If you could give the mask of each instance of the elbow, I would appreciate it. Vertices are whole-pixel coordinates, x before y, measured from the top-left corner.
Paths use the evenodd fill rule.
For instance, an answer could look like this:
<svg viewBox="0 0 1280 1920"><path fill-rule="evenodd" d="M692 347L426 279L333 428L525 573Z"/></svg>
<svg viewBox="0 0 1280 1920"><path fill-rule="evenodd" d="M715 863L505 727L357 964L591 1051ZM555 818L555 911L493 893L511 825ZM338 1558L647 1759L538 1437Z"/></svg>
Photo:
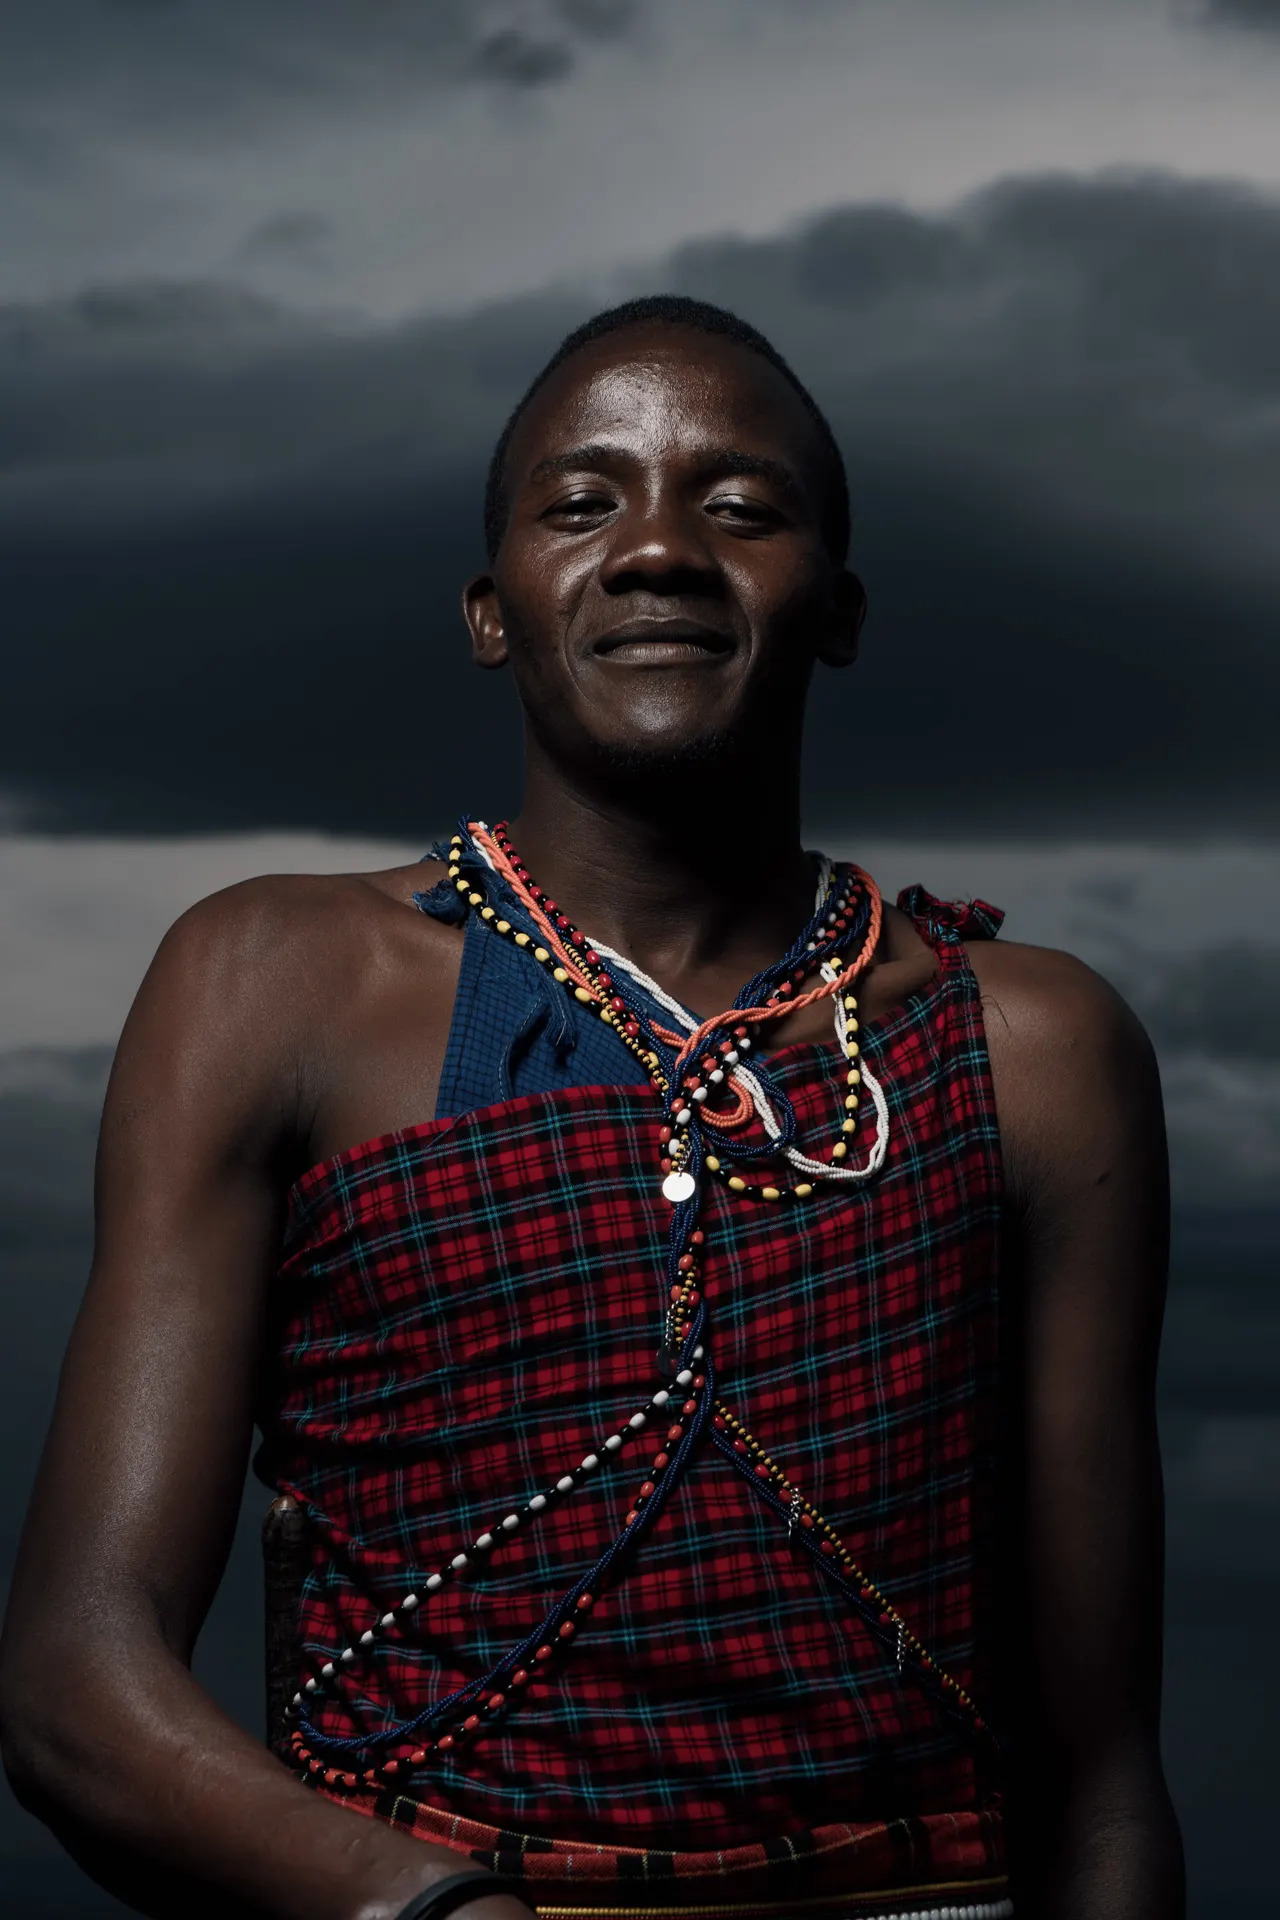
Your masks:
<svg viewBox="0 0 1280 1920"><path fill-rule="evenodd" d="M60 1690L48 1675L58 1672L57 1664L9 1644L0 1663L0 1762L15 1798L28 1811L47 1822L60 1803L67 1800L73 1791L72 1722L69 1703L60 1700Z"/></svg>
<svg viewBox="0 0 1280 1920"><path fill-rule="evenodd" d="M0 1674L0 1763L15 1798L27 1811L36 1812L42 1798L41 1783L48 1769L42 1758L46 1747L37 1716L27 1698L23 1675L12 1670L13 1663L8 1660Z"/></svg>
<svg viewBox="0 0 1280 1920"><path fill-rule="evenodd" d="M0 1688L0 1763L15 1798L27 1811L38 1814L44 1798L42 1784L49 1770L44 1758L45 1746L36 1719L18 1690L6 1677Z"/></svg>

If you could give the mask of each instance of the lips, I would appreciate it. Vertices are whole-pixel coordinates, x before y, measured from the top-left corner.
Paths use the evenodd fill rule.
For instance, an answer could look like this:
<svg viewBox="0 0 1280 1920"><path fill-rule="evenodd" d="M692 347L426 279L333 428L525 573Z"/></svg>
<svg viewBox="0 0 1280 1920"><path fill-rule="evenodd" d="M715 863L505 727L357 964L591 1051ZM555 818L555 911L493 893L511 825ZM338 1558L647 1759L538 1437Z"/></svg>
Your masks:
<svg viewBox="0 0 1280 1920"><path fill-rule="evenodd" d="M733 651L734 643L730 635L700 623L683 620L642 620L617 627L596 639L591 646L592 654L622 664L670 666L686 664L706 665L724 658Z"/></svg>

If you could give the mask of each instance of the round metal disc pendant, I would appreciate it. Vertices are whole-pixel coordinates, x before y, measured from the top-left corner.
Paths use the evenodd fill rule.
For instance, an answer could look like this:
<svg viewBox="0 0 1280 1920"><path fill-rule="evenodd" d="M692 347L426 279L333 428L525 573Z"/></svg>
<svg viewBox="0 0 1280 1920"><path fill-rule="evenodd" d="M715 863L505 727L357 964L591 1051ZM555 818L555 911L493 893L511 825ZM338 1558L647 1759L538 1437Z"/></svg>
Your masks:
<svg viewBox="0 0 1280 1920"><path fill-rule="evenodd" d="M686 1201L694 1195L696 1188L696 1182L693 1176L686 1171L674 1171L665 1177L662 1184L662 1192L669 1202L676 1204Z"/></svg>

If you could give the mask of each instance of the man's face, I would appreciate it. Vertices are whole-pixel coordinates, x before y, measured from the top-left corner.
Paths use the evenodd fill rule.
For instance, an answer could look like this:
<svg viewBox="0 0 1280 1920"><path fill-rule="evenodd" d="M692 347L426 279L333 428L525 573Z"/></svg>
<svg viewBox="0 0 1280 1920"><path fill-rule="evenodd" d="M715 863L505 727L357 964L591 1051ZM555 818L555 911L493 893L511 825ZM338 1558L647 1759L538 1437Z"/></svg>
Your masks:
<svg viewBox="0 0 1280 1920"><path fill-rule="evenodd" d="M762 357L727 339L671 326L645 324L610 335L575 354L541 388L516 427L507 456L508 521L493 573L470 584L465 603L479 662L488 667L511 661L531 732L554 761L671 766L796 735L814 659L840 664L853 657L862 603L857 583L831 560L822 536L822 448L816 428L791 386Z"/></svg>

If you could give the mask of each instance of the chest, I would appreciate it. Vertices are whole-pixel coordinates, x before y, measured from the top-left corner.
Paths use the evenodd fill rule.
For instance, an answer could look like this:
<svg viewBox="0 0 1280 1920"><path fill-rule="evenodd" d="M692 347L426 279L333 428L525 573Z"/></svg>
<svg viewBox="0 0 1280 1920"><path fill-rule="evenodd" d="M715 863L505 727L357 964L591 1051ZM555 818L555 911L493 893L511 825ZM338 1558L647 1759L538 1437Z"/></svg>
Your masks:
<svg viewBox="0 0 1280 1920"><path fill-rule="evenodd" d="M299 1074L302 1091L296 1161L300 1168L329 1158L361 1142L431 1121L438 1112L443 1078L456 1079L457 1054L468 1047L468 1030L479 1024L484 1046L497 1045L493 1035L483 1033L486 1023L473 963L464 967L465 933L412 910L385 936L343 960ZM909 943L887 940L884 953L858 982L859 1011L864 1022L884 1021L936 976L936 957L913 935ZM831 1010L825 1003L795 1011L770 1025L770 1051L831 1040ZM737 986L712 974L664 984L700 1011L731 1003ZM500 1023L510 1027L524 1018L537 990L538 966L527 960L528 992L521 994L518 966ZM591 1078L627 1083L640 1077L634 1068L605 1074L599 1062ZM479 933L480 953L489 936Z"/></svg>

